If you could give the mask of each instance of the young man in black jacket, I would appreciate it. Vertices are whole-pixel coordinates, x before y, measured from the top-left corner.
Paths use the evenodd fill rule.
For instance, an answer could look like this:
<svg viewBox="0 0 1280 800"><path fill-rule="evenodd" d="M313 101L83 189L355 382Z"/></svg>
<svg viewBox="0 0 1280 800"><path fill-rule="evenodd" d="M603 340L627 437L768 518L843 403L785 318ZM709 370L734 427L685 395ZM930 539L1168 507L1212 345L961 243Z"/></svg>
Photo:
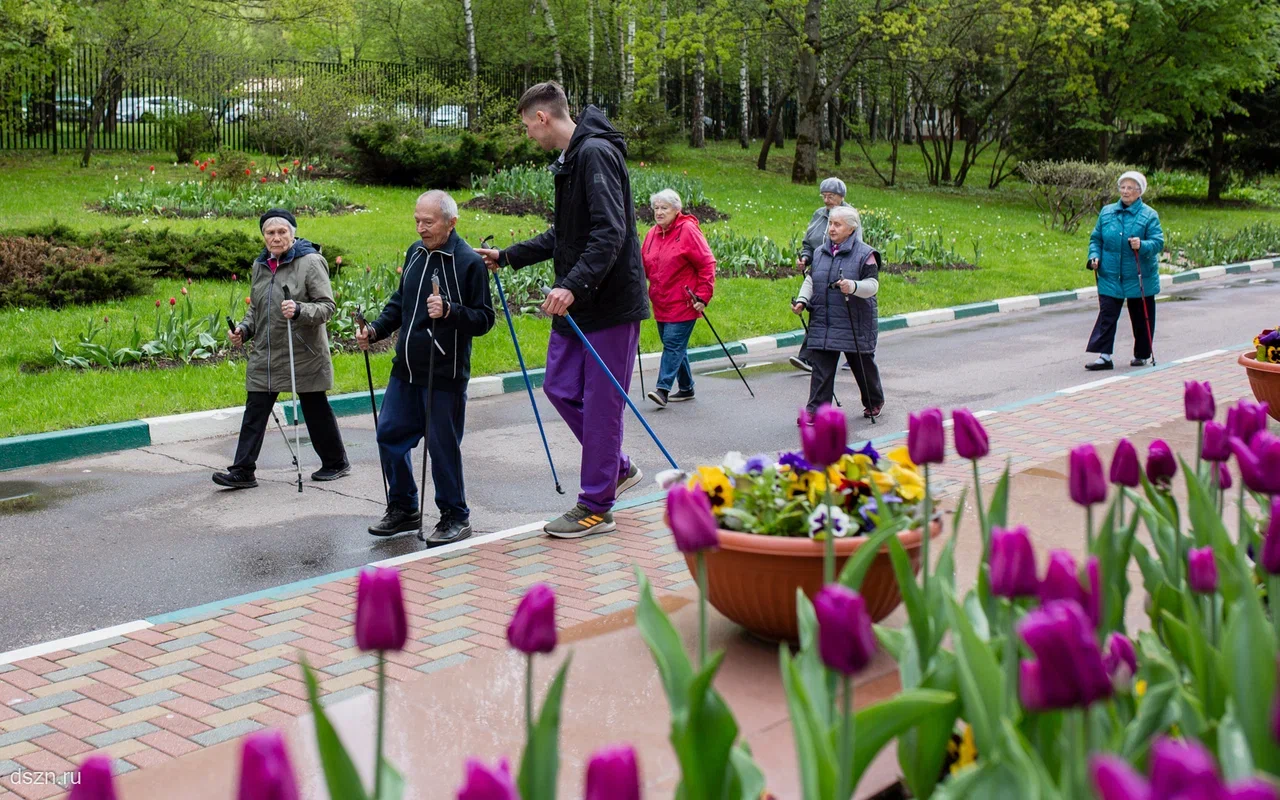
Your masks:
<svg viewBox="0 0 1280 800"><path fill-rule="evenodd" d="M530 87L517 106L528 135L544 149L563 151L552 168L555 184L554 227L536 237L501 250L478 250L491 270L508 265L516 269L553 258L555 284L542 309L554 317L543 390L582 445L581 490L575 507L543 528L557 538L577 538L616 529L611 512L617 495L640 482L642 473L622 451L625 402L562 316L569 312L619 383L628 389L633 370L641 320L650 316L623 137L595 106L588 106L575 124L562 88L553 81Z"/></svg>
<svg viewBox="0 0 1280 800"><path fill-rule="evenodd" d="M424 542L433 547L466 539L472 533L465 496L460 446L464 428L472 339L490 331L495 320L484 262L478 254L456 234L457 204L446 192L436 190L419 196L414 215L420 239L407 250L399 284L378 319L357 331L357 342L362 349L400 329L377 432L380 455L389 485L389 504L382 520L369 527L370 534L381 537L422 528L411 452L424 434L426 402L430 402L429 454L440 520ZM431 397L427 398L428 368L434 348L434 376ZM433 291L433 282L439 286L439 295Z"/></svg>

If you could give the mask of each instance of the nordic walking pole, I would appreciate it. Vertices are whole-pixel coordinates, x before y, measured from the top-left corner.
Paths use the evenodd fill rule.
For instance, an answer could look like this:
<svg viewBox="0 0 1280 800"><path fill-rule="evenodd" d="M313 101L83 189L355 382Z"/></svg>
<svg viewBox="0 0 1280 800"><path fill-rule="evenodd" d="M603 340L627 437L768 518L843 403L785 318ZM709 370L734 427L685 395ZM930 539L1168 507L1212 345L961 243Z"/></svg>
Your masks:
<svg viewBox="0 0 1280 800"><path fill-rule="evenodd" d="M860 379L860 392L869 392L870 388L866 378L858 334L858 327L853 308L850 302L851 295L842 293L854 341L856 354L858 358L858 364ZM869 417L873 425L877 423L877 418L873 415ZM843 281L842 269L838 281ZM828 288L835 288L834 285Z"/></svg>
<svg viewBox="0 0 1280 800"><path fill-rule="evenodd" d="M373 419L375 423L375 441L378 423L378 412L376 398L372 378L370 356L367 349L363 351L367 374ZM353 313L356 321L362 330L367 328L368 324L361 307L357 306ZM389 506L389 489L385 469L379 453L380 468L384 487L384 497Z"/></svg>
<svg viewBox="0 0 1280 800"><path fill-rule="evenodd" d="M579 339L591 355L641 423L673 468L678 470L679 466L670 454L617 380L566 309L564 316ZM543 294L549 294L551 290L549 286L542 286Z"/></svg>
<svg viewBox="0 0 1280 800"><path fill-rule="evenodd" d="M297 470L297 485L299 494L303 491L302 476L300 465L300 432L297 427L299 422L298 405L298 398L296 386L296 374L292 336L291 318L286 318L293 410L293 424L295 428L295 466ZM290 291L287 285L283 285L283 295L286 301L290 300Z"/></svg>
<svg viewBox="0 0 1280 800"><path fill-rule="evenodd" d="M805 340L808 341L809 329L808 323L805 320L803 314L797 315L802 323L805 333ZM834 390L834 384L833 386L833 401L838 408L842 408L842 405L838 398ZM792 303L798 302L798 301L798 299Z"/></svg>
<svg viewBox="0 0 1280 800"><path fill-rule="evenodd" d="M748 382L716 331L713 325L703 310L698 312L708 326L720 345L754 400L755 395ZM697 303L701 302L686 285L685 291L693 302Z"/></svg>
<svg viewBox="0 0 1280 800"><path fill-rule="evenodd" d="M646 394L644 383L644 373L642 359L642 353L639 338L637 340L637 366L639 371L640 385L642 396Z"/></svg>
<svg viewBox="0 0 1280 800"><path fill-rule="evenodd" d="M1143 284L1139 259L1139 255L1137 250L1133 250L1135 265L1136 266L1144 319L1148 335L1149 349L1152 365L1155 366L1157 362L1154 353L1154 346L1152 332Z"/></svg>
<svg viewBox="0 0 1280 800"><path fill-rule="evenodd" d="M425 494L427 483L427 467L429 454L430 424L431 409L433 400L434 372L434 366L436 347L429 348L427 392L424 414L423 456L422 477L419 494L419 515L420 519L418 536L419 540L425 542L424 525ZM432 280L433 287L432 296L439 295L438 273L433 273ZM438 345L436 338L436 319L433 317L431 324L431 336L432 342Z"/></svg>
<svg viewBox="0 0 1280 800"><path fill-rule="evenodd" d="M501 281L496 271L493 275L514 347L540 434L550 468L557 493L562 495L565 493L559 481L549 447L531 383L523 358ZM492 239L493 235L488 235L481 243L481 248Z"/></svg>
<svg viewBox="0 0 1280 800"><path fill-rule="evenodd" d="M297 466L297 457L292 446L289 442L286 434L275 410L275 406L273 402L271 409L272 416L282 436L290 453L294 465ZM238 328L229 315L226 320L230 331L233 335Z"/></svg>

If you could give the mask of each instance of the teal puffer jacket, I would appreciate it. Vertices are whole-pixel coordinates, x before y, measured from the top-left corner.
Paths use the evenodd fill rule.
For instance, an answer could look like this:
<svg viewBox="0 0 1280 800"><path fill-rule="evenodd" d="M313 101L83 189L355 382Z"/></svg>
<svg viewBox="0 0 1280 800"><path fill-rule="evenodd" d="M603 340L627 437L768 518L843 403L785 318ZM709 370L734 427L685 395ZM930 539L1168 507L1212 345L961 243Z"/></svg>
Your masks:
<svg viewBox="0 0 1280 800"><path fill-rule="evenodd" d="M1164 240L1158 213L1139 198L1126 208L1119 202L1108 205L1102 209L1090 238L1088 260L1099 259L1097 279L1099 294L1117 298L1134 298L1158 295L1160 288L1158 259L1164 248ZM1128 239L1137 236L1141 241L1137 259L1141 265L1141 290L1138 271Z"/></svg>

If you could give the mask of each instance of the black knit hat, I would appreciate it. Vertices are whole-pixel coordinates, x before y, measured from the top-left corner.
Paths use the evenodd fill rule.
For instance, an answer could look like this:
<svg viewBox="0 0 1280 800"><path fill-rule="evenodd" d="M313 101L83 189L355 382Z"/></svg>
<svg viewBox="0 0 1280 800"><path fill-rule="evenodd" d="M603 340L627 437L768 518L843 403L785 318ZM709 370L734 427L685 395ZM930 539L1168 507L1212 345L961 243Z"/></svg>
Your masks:
<svg viewBox="0 0 1280 800"><path fill-rule="evenodd" d="M294 215L284 209L276 208L272 208L263 213L260 218L260 231L264 229L266 221L272 218L280 218L286 221L296 229L297 225Z"/></svg>

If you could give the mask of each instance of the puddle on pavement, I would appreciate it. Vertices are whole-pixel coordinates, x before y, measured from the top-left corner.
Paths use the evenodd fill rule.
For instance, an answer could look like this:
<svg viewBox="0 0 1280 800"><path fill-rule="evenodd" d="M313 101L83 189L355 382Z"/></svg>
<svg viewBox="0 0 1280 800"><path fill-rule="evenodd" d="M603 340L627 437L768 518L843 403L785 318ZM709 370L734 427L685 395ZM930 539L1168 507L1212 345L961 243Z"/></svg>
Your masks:
<svg viewBox="0 0 1280 800"><path fill-rule="evenodd" d="M92 483L87 481L50 486L34 481L0 481L0 516L39 511L66 499L79 495L91 490Z"/></svg>

